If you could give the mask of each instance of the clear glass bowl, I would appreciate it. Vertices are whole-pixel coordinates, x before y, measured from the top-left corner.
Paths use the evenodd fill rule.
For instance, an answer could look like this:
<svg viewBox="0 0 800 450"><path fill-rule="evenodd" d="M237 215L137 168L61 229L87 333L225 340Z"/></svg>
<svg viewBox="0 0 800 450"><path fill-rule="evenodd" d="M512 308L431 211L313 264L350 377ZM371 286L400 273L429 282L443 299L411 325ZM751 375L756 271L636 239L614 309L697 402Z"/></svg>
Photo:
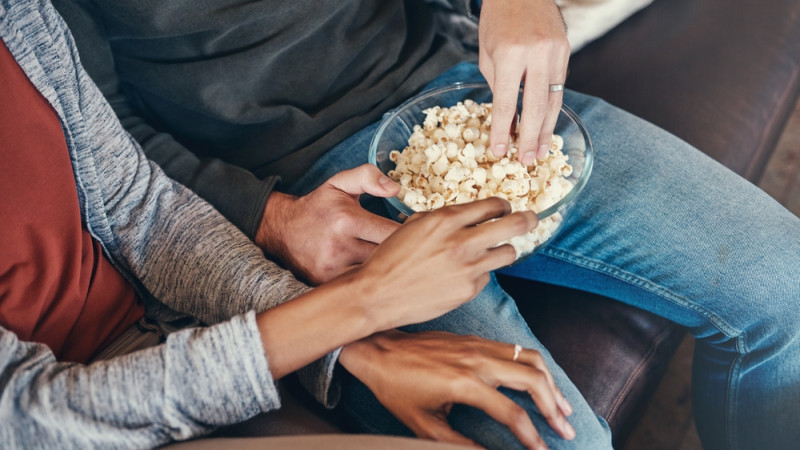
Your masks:
<svg viewBox="0 0 800 450"><path fill-rule="evenodd" d="M385 115L371 142L369 152L369 162L385 173L393 169L395 165L389 158L390 152L394 150L402 151L408 144L408 140L415 125L421 125L425 117L424 110L434 106L449 107L467 99L480 103L492 102L492 94L488 84L473 84L457 83L450 86L428 90L421 93ZM573 168L572 174L566 178L574 187L559 201L538 214L540 225L552 228L549 237L543 240L531 251L518 255L517 262L533 254L557 234L588 180L592 170L594 153L590 137L583 123L575 113L566 106L562 106L554 132L562 137L564 141L562 152L568 156L568 162ZM415 212L397 197L384 199L393 218L401 222Z"/></svg>

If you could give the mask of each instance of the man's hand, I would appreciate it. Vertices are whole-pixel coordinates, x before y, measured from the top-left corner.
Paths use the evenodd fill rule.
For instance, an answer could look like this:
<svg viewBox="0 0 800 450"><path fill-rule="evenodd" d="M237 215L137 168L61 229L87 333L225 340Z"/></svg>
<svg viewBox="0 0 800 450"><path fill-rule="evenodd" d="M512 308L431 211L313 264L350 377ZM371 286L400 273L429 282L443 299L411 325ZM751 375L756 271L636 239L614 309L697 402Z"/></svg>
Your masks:
<svg viewBox="0 0 800 450"><path fill-rule="evenodd" d="M439 317L472 299L490 280L490 272L513 262L517 254L510 244L497 245L515 236L526 233L537 225L537 216L531 211L512 212L508 200L494 197L461 205L446 206L431 212L416 213L380 244L362 264L290 301L259 314L257 320L273 377L278 378L297 369L335 348L378 332Z"/></svg>
<svg viewBox="0 0 800 450"><path fill-rule="evenodd" d="M498 156L504 155L508 149L509 135L515 125L520 84L524 82L523 101L518 138L520 161L528 166L537 158L542 159L546 156L563 98L563 92L549 92L549 85L565 83L570 50L564 22L559 10L552 0L483 0L479 28L479 66L493 93L493 110L490 140L493 153Z"/></svg>
<svg viewBox="0 0 800 450"><path fill-rule="evenodd" d="M573 439L576 433L565 417L572 413L571 407L554 382L539 353L528 348L520 352L518 360L513 362L514 346L470 336L463 336L442 332L423 332L410 334L394 330L374 335L345 347L340 356L340 363L350 372L369 387L383 405L419 437L468 445L475 445L472 441L452 429L446 420L453 403L465 404L478 408L509 428L527 448L546 448L525 410L496 390L501 386L529 393L550 426L566 439Z"/></svg>
<svg viewBox="0 0 800 450"><path fill-rule="evenodd" d="M373 166L365 164L357 168L341 172L307 195L300 198L273 191L268 202L256 238L256 243L268 254L276 258L297 276L312 284L319 284L327 281L365 260L377 245L395 230L400 225L392 220L372 214L360 206L359 195L365 193L378 197L390 197L398 194L400 187Z"/></svg>

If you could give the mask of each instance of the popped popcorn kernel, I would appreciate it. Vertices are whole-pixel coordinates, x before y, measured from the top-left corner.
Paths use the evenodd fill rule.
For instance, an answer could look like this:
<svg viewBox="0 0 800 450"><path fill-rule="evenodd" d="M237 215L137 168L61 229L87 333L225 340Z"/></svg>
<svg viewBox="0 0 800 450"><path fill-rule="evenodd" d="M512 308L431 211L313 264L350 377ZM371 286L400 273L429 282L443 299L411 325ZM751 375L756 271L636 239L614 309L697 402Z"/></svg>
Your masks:
<svg viewBox="0 0 800 450"><path fill-rule="evenodd" d="M414 211L427 211L448 205L464 203L493 196L508 199L513 211L532 210L539 213L558 202L573 188L572 183L564 177L572 175L572 168L562 151L564 143L561 136L553 135L549 152L545 159L526 167L517 159L518 151L517 138L513 134L506 156L496 157L488 148L491 125L492 103L477 103L468 99L450 108L437 106L424 110L425 117L421 125L415 125L404 151L393 150L388 157L397 165L387 175L401 185L400 200ZM548 240L558 227L563 219L560 213L555 213L540 221L534 230L499 244L510 243L520 255L528 254Z"/></svg>

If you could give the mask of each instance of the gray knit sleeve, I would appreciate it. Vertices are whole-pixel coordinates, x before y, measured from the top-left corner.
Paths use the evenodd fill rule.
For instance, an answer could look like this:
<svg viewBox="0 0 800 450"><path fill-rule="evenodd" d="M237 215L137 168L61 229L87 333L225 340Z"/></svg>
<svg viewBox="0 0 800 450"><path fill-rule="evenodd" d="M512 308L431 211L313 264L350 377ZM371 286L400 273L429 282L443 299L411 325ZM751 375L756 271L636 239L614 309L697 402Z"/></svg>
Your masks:
<svg viewBox="0 0 800 450"><path fill-rule="evenodd" d="M194 384L189 392L187 376L211 380L232 380L237 369L247 370L252 380L272 382L265 361L233 363L228 358L264 358L255 323L231 318L265 310L292 299L309 289L292 275L266 259L245 235L208 204L183 186L169 179L155 164L148 160L131 136L122 127L108 104L80 65L78 54L68 29L55 10L45 1L0 0L0 35L39 92L46 97L59 116L70 153L83 220L88 231L103 247L105 254L150 305L160 304L172 311L193 315L208 324L221 324L208 330L212 334L225 332L230 338L188 339L180 349L188 354L144 352L135 358L155 358L151 367L146 360L126 366L125 380L150 380L152 367L170 365L162 388L147 391L153 402L181 405L174 414L186 414L177 421L189 420L193 415L174 397L171 386L197 397L193 401L201 401L230 388L230 400L241 400L235 386L223 384ZM75 369L78 379L91 381L84 385L60 374L74 366L55 364L40 346L15 342L14 334L3 330L1 351L6 360L1 366L0 383L7 383L0 392L0 423L19 412L23 404L37 417L49 416L46 409L59 407L57 396L62 395L72 403L80 401L94 402L95 391L114 399L111 405L123 412L138 405L125 405L130 392L126 383L118 384L102 373L102 366ZM329 386L337 352L333 352L312 367L312 386ZM277 397L265 394L251 413L277 406ZM218 413L230 412L228 423L244 416L237 406L228 410L223 406ZM32 368L44 378L18 377L20 368ZM61 380L61 392L41 383ZM197 428L185 427L177 434L194 432ZM196 422L208 425L220 422L201 419ZM222 353L225 358L209 358ZM150 388L161 386L152 381ZM113 427L113 420L103 426Z"/></svg>
<svg viewBox="0 0 800 450"><path fill-rule="evenodd" d="M92 165L101 191L97 193L106 214L106 221L93 229L101 236L112 257L140 288L143 298L158 300L150 305L164 305L173 311L193 315L209 325L252 310L261 312L296 297L310 288L297 280L292 274L266 259L261 251L239 230L210 205L188 189L165 176L160 167L145 157L135 141L122 128L111 110L85 72L80 71L82 111L90 112L86 122L94 128L93 133L97 138L86 144L94 146ZM301 383L323 404L332 407L338 399L338 386L332 378L340 350L336 350L299 371Z"/></svg>
<svg viewBox="0 0 800 450"><path fill-rule="evenodd" d="M253 312L211 327L190 329L171 334L164 345L87 366L56 361L51 351L44 345L20 341L15 334L0 328L0 440L4 448L94 448L113 449L152 448L171 441L191 438L208 432L217 426L240 421L280 406L277 390L271 378Z"/></svg>
<svg viewBox="0 0 800 450"><path fill-rule="evenodd" d="M145 298L152 299L174 311L191 314L209 325L252 310L262 312L291 299L310 289L291 274L265 258L262 252L239 230L210 205L188 189L165 176L160 167L148 160L116 120L105 120L114 114L84 72L80 71L83 111L97 111L87 122L96 126L95 134L104 145L95 144L94 163L110 233L104 241L112 257L130 274ZM336 350L299 371L300 381L318 400L330 408L337 402L339 390L333 376L340 350Z"/></svg>

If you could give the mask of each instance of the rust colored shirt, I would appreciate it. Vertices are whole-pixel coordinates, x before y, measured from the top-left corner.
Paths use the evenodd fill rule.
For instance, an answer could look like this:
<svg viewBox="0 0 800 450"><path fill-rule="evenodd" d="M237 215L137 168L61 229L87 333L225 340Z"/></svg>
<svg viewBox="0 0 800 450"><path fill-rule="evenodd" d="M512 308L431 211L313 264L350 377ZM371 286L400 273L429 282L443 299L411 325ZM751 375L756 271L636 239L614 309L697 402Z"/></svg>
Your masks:
<svg viewBox="0 0 800 450"><path fill-rule="evenodd" d="M56 112L29 80L3 43L0 47L0 325L14 332L23 340L47 344L59 360L86 362L100 349L143 316L144 311L132 287L109 262L98 243L82 224L76 186L65 138Z"/></svg>

